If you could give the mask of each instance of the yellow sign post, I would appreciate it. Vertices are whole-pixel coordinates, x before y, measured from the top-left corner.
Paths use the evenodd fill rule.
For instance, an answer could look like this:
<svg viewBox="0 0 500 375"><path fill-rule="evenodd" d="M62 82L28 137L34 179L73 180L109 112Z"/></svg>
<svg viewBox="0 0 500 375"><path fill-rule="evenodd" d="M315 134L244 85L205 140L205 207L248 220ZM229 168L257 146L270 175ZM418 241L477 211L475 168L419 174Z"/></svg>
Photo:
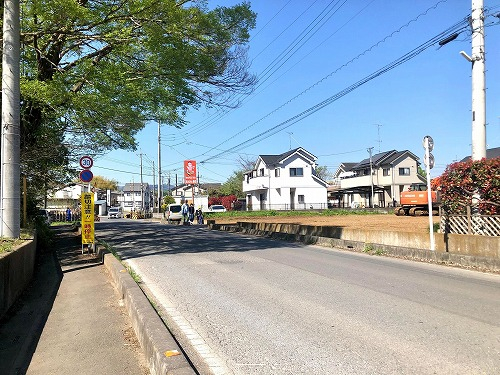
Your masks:
<svg viewBox="0 0 500 375"><path fill-rule="evenodd" d="M88 244L94 244L94 194L90 192L86 193L82 193L81 198L81 216L82 238L82 254L83 252L83 245Z"/></svg>

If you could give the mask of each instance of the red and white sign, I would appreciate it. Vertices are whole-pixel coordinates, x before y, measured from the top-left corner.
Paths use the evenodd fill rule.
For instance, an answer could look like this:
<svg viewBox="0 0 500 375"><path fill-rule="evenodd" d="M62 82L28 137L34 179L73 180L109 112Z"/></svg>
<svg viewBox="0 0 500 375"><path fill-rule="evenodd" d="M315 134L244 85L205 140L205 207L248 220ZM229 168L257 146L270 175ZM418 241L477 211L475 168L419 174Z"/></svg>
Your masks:
<svg viewBox="0 0 500 375"><path fill-rule="evenodd" d="M84 169L90 169L93 165L93 159L89 156L84 156L80 158L80 166Z"/></svg>
<svg viewBox="0 0 500 375"><path fill-rule="evenodd" d="M196 161L192 160L185 160L184 163L184 183L187 184L195 184L197 183L196 170Z"/></svg>

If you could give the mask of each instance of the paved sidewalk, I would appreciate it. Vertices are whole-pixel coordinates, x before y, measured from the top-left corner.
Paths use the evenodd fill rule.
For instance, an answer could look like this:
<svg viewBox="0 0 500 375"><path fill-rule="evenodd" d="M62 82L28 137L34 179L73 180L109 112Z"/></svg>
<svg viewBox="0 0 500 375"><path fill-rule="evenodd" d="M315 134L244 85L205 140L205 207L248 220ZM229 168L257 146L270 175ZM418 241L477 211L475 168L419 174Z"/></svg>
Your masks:
<svg viewBox="0 0 500 375"><path fill-rule="evenodd" d="M42 254L32 283L5 319L0 324L0 374L108 374L149 374L147 364L132 327L130 319L116 291L106 268L96 256L87 254L82 255L79 237L67 227L53 228L57 236L56 246L58 261L53 254Z"/></svg>

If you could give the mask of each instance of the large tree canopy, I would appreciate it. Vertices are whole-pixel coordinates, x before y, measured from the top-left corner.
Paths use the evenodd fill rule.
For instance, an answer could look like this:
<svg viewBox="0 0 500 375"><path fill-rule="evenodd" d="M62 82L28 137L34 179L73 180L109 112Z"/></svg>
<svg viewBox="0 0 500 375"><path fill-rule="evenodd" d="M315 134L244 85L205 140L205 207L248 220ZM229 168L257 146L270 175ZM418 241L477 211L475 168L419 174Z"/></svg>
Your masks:
<svg viewBox="0 0 500 375"><path fill-rule="evenodd" d="M157 119L170 125L182 127L187 108L204 104L210 106L236 106L235 93L247 93L254 88L254 77L248 73L245 45L248 41L250 29L254 28L256 16L247 2L231 7L218 7L209 11L206 1L162 0L26 0L21 3L21 159L25 173L31 170L41 171L67 166L71 156L75 157L85 152L96 153L115 148L135 149L135 134L143 127L148 119ZM28 162L36 149L39 157L48 163L42 167Z"/></svg>

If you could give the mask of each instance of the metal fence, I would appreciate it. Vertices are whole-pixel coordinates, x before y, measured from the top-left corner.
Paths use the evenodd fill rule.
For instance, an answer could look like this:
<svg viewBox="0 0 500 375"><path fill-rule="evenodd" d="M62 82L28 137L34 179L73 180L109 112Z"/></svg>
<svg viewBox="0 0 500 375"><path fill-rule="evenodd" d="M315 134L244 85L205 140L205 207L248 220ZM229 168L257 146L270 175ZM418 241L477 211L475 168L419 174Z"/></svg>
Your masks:
<svg viewBox="0 0 500 375"><path fill-rule="evenodd" d="M328 203L306 203L284 204L270 204L262 203L255 205L248 205L247 208L248 211L269 210L283 211L298 210L321 210L328 209Z"/></svg>
<svg viewBox="0 0 500 375"><path fill-rule="evenodd" d="M80 221L81 219L81 213L78 211L72 212L69 218L67 217L66 210L52 210L48 212L50 213L49 214L52 222L66 222Z"/></svg>

